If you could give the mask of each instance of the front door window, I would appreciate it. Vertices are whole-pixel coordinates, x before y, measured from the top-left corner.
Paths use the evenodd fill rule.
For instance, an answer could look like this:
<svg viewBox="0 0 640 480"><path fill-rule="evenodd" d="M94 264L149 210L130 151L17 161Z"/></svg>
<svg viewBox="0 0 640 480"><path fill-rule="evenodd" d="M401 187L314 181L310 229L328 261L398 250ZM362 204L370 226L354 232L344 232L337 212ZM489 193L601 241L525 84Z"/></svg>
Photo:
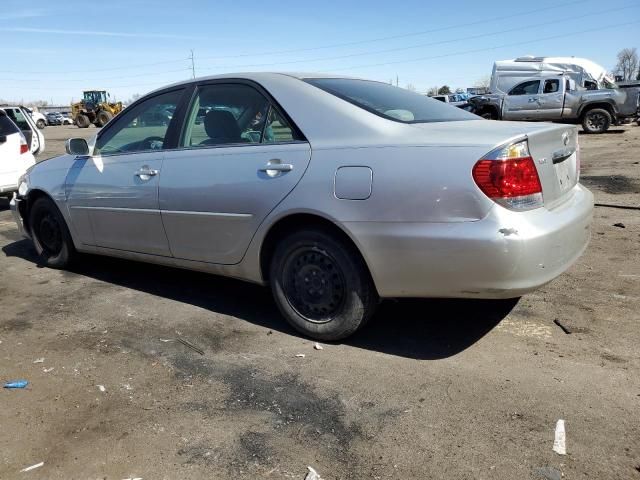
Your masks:
<svg viewBox="0 0 640 480"><path fill-rule="evenodd" d="M158 95L148 99L132 107L125 109L117 118L114 125L110 126L97 140L94 154L107 155L160 150L164 147L167 133L183 90L177 90Z"/></svg>

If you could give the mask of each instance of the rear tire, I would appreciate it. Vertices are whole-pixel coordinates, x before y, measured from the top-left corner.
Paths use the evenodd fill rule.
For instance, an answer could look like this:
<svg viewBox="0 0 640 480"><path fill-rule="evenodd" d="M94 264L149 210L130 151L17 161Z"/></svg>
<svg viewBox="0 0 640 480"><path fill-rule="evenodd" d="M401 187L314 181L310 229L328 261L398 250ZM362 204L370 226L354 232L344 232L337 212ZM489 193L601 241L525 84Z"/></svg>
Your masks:
<svg viewBox="0 0 640 480"><path fill-rule="evenodd" d="M40 119L36 121L36 124L37 128L41 130L45 128L46 127L46 123L44 120Z"/></svg>
<svg viewBox="0 0 640 480"><path fill-rule="evenodd" d="M336 236L322 229L306 229L291 234L282 239L278 243L271 261L269 275L274 298L282 314L297 331L314 339L334 341L346 338L365 325L375 311L378 301L378 296L365 263L353 246Z"/></svg>
<svg viewBox="0 0 640 480"><path fill-rule="evenodd" d="M611 114L607 110L599 108L593 108L584 113L582 121L582 125L585 132L594 134L606 132L610 127L612 120Z"/></svg>
<svg viewBox="0 0 640 480"><path fill-rule="evenodd" d="M98 112L96 125L100 127L102 127L106 125L113 117L113 115L109 112L103 110L103 111Z"/></svg>
<svg viewBox="0 0 640 480"><path fill-rule="evenodd" d="M89 116L87 116L83 114L79 114L76 118L76 125L80 128L88 128L91 123L88 117Z"/></svg>
<svg viewBox="0 0 640 480"><path fill-rule="evenodd" d="M67 267L72 261L76 253L74 248L72 239L64 219L58 208L52 200L46 197L41 197L36 199L31 208L29 214L29 224L35 249L43 264L51 268L61 269Z"/></svg>

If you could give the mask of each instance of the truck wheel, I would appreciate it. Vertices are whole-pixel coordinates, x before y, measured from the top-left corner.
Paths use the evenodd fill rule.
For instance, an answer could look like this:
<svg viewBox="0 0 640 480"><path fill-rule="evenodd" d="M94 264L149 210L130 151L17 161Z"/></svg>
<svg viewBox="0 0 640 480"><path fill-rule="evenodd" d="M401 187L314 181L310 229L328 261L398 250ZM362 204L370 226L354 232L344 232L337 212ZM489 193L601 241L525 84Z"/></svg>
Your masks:
<svg viewBox="0 0 640 480"><path fill-rule="evenodd" d="M498 120L498 116L496 112L494 110L490 109L489 110L485 110L480 113L480 116L485 119L490 120Z"/></svg>
<svg viewBox="0 0 640 480"><path fill-rule="evenodd" d="M609 128L612 121L611 115L607 110L599 108L594 108L587 111L583 116L582 124L583 128L586 133L605 133Z"/></svg>
<svg viewBox="0 0 640 480"><path fill-rule="evenodd" d="M359 254L353 247L337 236L322 229L313 228L297 231L282 239L277 246L271 261L270 270L270 282L275 300L282 314L296 330L314 339L334 341L348 337L365 324L373 313L377 305L378 296L367 268Z"/></svg>
<svg viewBox="0 0 640 480"><path fill-rule="evenodd" d="M97 123L96 121L97 126L102 127L106 125L113 117L113 115L109 112L103 110L98 113L97 118Z"/></svg>
<svg viewBox="0 0 640 480"><path fill-rule="evenodd" d="M79 114L76 118L76 125L80 128L88 128L90 124L90 120L87 116L83 114Z"/></svg>
<svg viewBox="0 0 640 480"><path fill-rule="evenodd" d="M43 129L46 127L46 122L44 120L40 119L36 121L36 124L37 128L42 130Z"/></svg>

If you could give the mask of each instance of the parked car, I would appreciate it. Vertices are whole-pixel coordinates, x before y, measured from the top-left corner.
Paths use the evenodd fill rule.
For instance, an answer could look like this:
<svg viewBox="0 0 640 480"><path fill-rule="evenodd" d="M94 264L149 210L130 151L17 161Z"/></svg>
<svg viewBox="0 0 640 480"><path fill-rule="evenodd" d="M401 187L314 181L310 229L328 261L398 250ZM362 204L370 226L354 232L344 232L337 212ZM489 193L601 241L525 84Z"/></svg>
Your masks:
<svg viewBox="0 0 640 480"><path fill-rule="evenodd" d="M29 145L24 135L18 127L7 115L4 111L0 110L0 196L9 196L18 190L19 179L26 171L30 167L35 164L35 159L29 148Z"/></svg>
<svg viewBox="0 0 640 480"><path fill-rule="evenodd" d="M594 196L579 183L578 135L575 126L486 121L474 115L413 92L377 82L345 78L257 73L209 77L176 84L154 91L135 102L100 131L93 145L78 137L67 141L68 154L39 163L21 179L20 194L10 204L20 230L32 239L43 264L64 269L78 252L96 253L210 272L271 286L276 302L285 318L304 335L334 341L351 335L373 315L380 297L512 298L530 292L563 273L580 255L588 243ZM141 126L140 117L170 110L176 113L166 125ZM210 108L201 124L195 122L202 108Z"/></svg>
<svg viewBox="0 0 640 480"><path fill-rule="evenodd" d="M5 112L7 115L20 129L25 137L33 155L37 155L44 152L45 148L45 139L43 134L27 111L24 106L0 105L0 110Z"/></svg>
<svg viewBox="0 0 640 480"><path fill-rule="evenodd" d="M37 128L42 129L46 128L47 123L47 121L46 117L42 113L38 112L26 107L24 107L24 110L29 114L36 124Z"/></svg>
<svg viewBox="0 0 640 480"><path fill-rule="evenodd" d="M64 121L64 119L63 115L59 112L50 112L48 113L47 114L47 119L48 125L62 125Z"/></svg>
<svg viewBox="0 0 640 480"><path fill-rule="evenodd" d="M449 104L458 108L468 111L472 111L473 107L468 101L468 95L464 94L446 94L442 95L432 95L431 98L438 101Z"/></svg>
<svg viewBox="0 0 640 480"><path fill-rule="evenodd" d="M62 125L73 125L73 119L71 115L71 112L60 112L62 119Z"/></svg>

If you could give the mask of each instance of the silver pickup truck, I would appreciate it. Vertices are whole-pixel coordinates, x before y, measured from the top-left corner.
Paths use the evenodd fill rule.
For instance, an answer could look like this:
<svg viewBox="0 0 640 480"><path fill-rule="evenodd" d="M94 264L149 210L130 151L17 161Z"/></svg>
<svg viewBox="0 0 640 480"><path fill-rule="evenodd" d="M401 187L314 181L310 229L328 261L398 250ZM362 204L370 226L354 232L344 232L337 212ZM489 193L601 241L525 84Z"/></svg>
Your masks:
<svg viewBox="0 0 640 480"><path fill-rule="evenodd" d="M577 88L574 80L565 75L538 76L524 80L514 86L505 94L491 94L473 97L469 101L475 113L485 118L497 120L555 121L567 123L581 123L584 130L589 133L603 133L613 124L618 124L623 118L637 117L640 110L640 89L636 88L621 89L615 88L593 89Z"/></svg>

